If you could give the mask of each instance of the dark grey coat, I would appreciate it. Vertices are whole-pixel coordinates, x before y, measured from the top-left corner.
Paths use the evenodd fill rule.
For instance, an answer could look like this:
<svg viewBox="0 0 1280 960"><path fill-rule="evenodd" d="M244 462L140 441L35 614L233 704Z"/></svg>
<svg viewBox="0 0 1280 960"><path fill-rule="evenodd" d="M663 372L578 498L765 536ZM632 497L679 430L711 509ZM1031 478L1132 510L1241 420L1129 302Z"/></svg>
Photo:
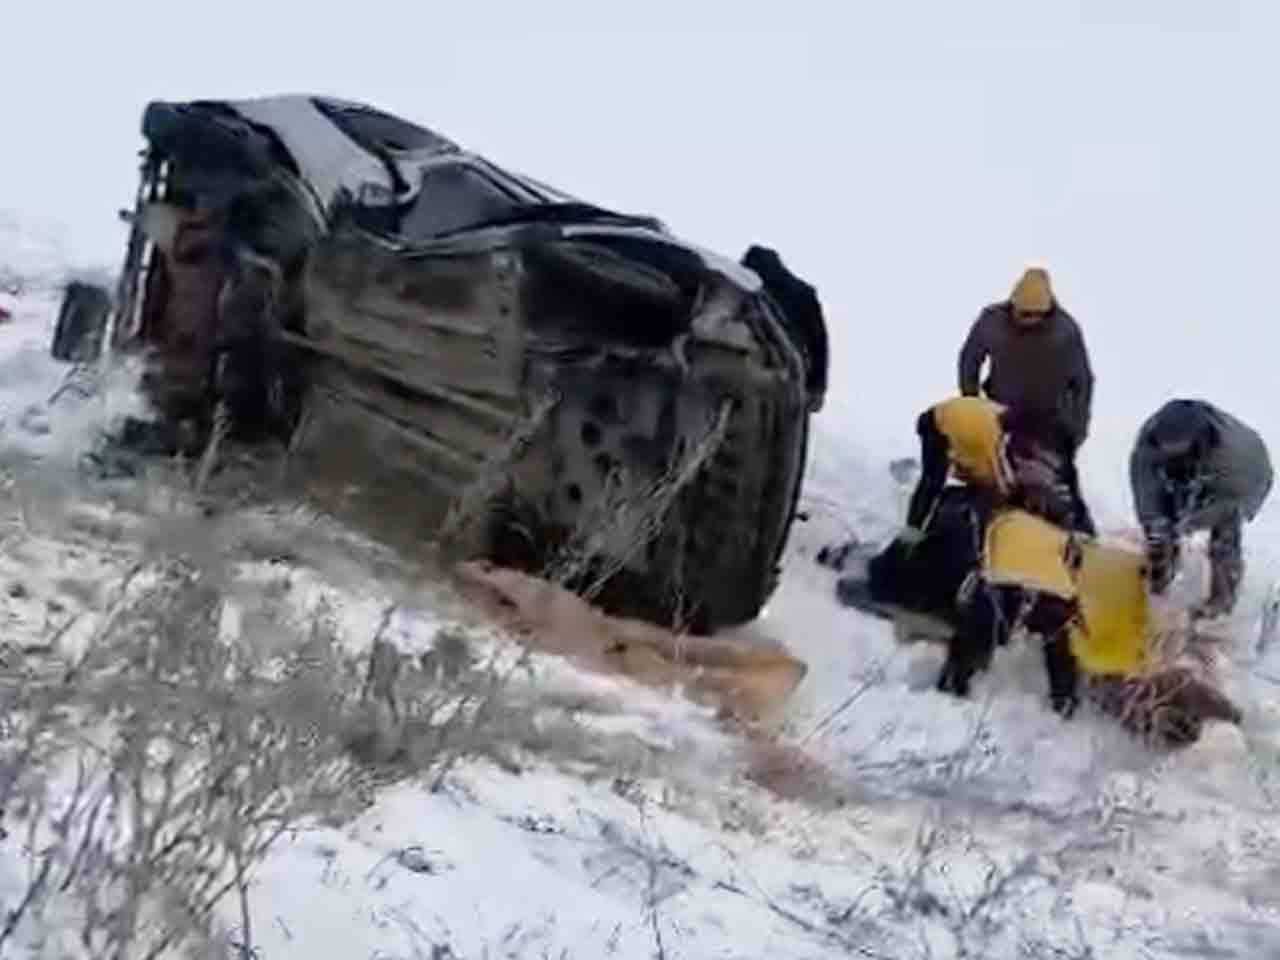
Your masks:
<svg viewBox="0 0 1280 960"><path fill-rule="evenodd" d="M958 354L958 384L961 394L978 395L980 387L989 398L1030 415L1053 418L1064 428L1076 448L1088 437L1095 380L1082 331L1073 317L1057 303L1045 318L1031 327L1018 326L1012 318L1012 306L1007 300L986 306L974 323ZM980 383L983 362L990 360L989 375Z"/></svg>
<svg viewBox="0 0 1280 960"><path fill-rule="evenodd" d="M1150 583L1154 592L1162 594L1177 570L1182 536L1196 531L1210 530L1211 593L1199 612L1212 616L1228 612L1235 608L1244 571L1242 526L1256 517L1272 488L1273 470L1266 444L1258 433L1233 416L1202 400L1174 399L1162 406L1140 427L1130 459L1130 480L1136 511L1145 536Z"/></svg>
<svg viewBox="0 0 1280 960"><path fill-rule="evenodd" d="M1272 488L1273 470L1267 446L1257 432L1233 416L1203 400L1174 399L1164 405L1141 424L1130 459L1130 480L1137 516L1144 527L1159 525L1161 521L1171 522L1180 533L1211 529L1237 516L1245 522L1255 518ZM1195 490L1173 491L1160 469L1169 463L1170 452L1181 442L1190 443L1205 441L1196 460Z"/></svg>

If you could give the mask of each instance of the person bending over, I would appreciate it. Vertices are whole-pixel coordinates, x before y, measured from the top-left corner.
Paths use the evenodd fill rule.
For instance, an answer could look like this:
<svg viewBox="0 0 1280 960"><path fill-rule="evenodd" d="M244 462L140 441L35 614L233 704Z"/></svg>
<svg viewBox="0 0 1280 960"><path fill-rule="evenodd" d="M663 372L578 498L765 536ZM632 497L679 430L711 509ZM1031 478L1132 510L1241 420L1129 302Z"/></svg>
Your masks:
<svg viewBox="0 0 1280 960"><path fill-rule="evenodd" d="M987 510L998 503L1019 507L1067 529L1093 535L1097 532L1080 490L1071 437L1058 421L1029 410L1007 407L984 398L957 396L933 405L918 416L916 429L920 445L921 472L907 508L907 539L918 538L934 514L949 477L980 489Z"/></svg>
<svg viewBox="0 0 1280 960"><path fill-rule="evenodd" d="M1230 414L1205 400L1179 398L1168 401L1150 416L1138 429L1129 463L1131 489L1138 521L1144 534L1150 588L1155 595L1163 595L1177 572L1183 537L1199 531L1209 531L1210 589L1208 598L1194 609L1193 617L1217 617L1234 611L1244 570L1243 525L1257 516L1273 485L1273 470L1267 445L1258 432Z"/></svg>

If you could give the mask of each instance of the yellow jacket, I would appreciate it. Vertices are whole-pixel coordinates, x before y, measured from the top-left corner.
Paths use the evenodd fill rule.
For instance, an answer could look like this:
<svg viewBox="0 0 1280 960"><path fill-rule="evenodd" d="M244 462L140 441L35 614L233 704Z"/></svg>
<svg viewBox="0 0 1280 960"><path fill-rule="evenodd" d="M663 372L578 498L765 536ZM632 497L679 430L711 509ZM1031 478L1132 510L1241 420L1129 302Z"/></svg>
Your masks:
<svg viewBox="0 0 1280 960"><path fill-rule="evenodd" d="M982 579L991 586L1014 586L1079 602L1079 617L1071 626L1071 648L1084 670L1090 674L1133 675L1149 663L1153 624L1147 600L1143 554L1138 550L1106 544L1091 537L1072 534L1031 514L1015 509L1002 509L993 514L986 531L982 561Z"/></svg>
<svg viewBox="0 0 1280 960"><path fill-rule="evenodd" d="M999 419L1006 407L985 398L972 396L959 396L939 403L932 408L934 423L948 443L948 452L953 468L963 481L1006 492L1011 485L1011 471L1003 453L1004 432Z"/></svg>

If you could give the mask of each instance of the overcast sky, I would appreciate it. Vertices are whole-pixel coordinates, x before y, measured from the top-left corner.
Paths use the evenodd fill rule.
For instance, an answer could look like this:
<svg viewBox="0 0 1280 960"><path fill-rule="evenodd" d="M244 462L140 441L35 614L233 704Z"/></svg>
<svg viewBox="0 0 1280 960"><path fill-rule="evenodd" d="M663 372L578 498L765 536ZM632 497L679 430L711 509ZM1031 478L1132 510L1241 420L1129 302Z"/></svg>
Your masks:
<svg viewBox="0 0 1280 960"><path fill-rule="evenodd" d="M114 212L133 201L140 112L147 100L319 92L363 100L434 127L503 163L603 205L659 215L679 234L737 257L754 240L777 247L791 266L817 286L827 311L834 353L828 422L882 458L915 451L912 425L920 408L954 390L956 350L981 306L1005 296L1026 261L1046 263L1062 300L1083 325L1098 379L1094 432L1081 461L1090 490L1128 506L1124 457L1143 417L1172 395L1206 396L1247 419L1280 451L1280 415L1271 414L1275 389L1275 227L1280 209L1280 145L1275 122L1280 5L1273 0L1098 0L769 3L647 0L641 4L574 2L324 4L227 0L202 5L44 0L7 10L0 70L6 113L0 207L55 222L76 260L118 262L124 240Z"/></svg>

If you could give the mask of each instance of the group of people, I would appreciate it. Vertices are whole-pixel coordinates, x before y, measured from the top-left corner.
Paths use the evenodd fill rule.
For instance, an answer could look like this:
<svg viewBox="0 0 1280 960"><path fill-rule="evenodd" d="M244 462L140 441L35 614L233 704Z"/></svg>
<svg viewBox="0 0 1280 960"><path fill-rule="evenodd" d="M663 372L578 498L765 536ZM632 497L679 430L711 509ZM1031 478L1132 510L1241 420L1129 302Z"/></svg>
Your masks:
<svg viewBox="0 0 1280 960"><path fill-rule="evenodd" d="M884 591L917 543L941 526L940 516L954 522L958 502L973 534L973 558L992 548L992 521L1003 508L1015 508L1072 537L1098 534L1080 487L1075 460L1090 431L1095 377L1081 327L1056 299L1047 270L1033 266L1023 273L1008 298L984 308L959 349L957 394L925 410L916 420L922 471L908 505L905 530L872 565ZM1210 589L1192 614L1198 618L1226 615L1236 608L1244 568L1242 527L1257 515L1270 492L1273 478L1268 448L1257 431L1231 414L1203 399L1171 399L1148 417L1137 432L1128 465L1137 520L1144 535L1147 587L1153 595L1164 595L1176 574L1185 537L1200 531L1209 531ZM937 688L964 696L973 673L989 664L994 645L1007 639L1001 625L1017 618L1044 638L1051 697L1056 710L1068 715L1076 703L1077 675L1066 630L1076 611L1063 592L1043 583L1001 583L976 592L969 576L958 605L960 624ZM947 485L949 476L960 480L966 494L961 504Z"/></svg>

